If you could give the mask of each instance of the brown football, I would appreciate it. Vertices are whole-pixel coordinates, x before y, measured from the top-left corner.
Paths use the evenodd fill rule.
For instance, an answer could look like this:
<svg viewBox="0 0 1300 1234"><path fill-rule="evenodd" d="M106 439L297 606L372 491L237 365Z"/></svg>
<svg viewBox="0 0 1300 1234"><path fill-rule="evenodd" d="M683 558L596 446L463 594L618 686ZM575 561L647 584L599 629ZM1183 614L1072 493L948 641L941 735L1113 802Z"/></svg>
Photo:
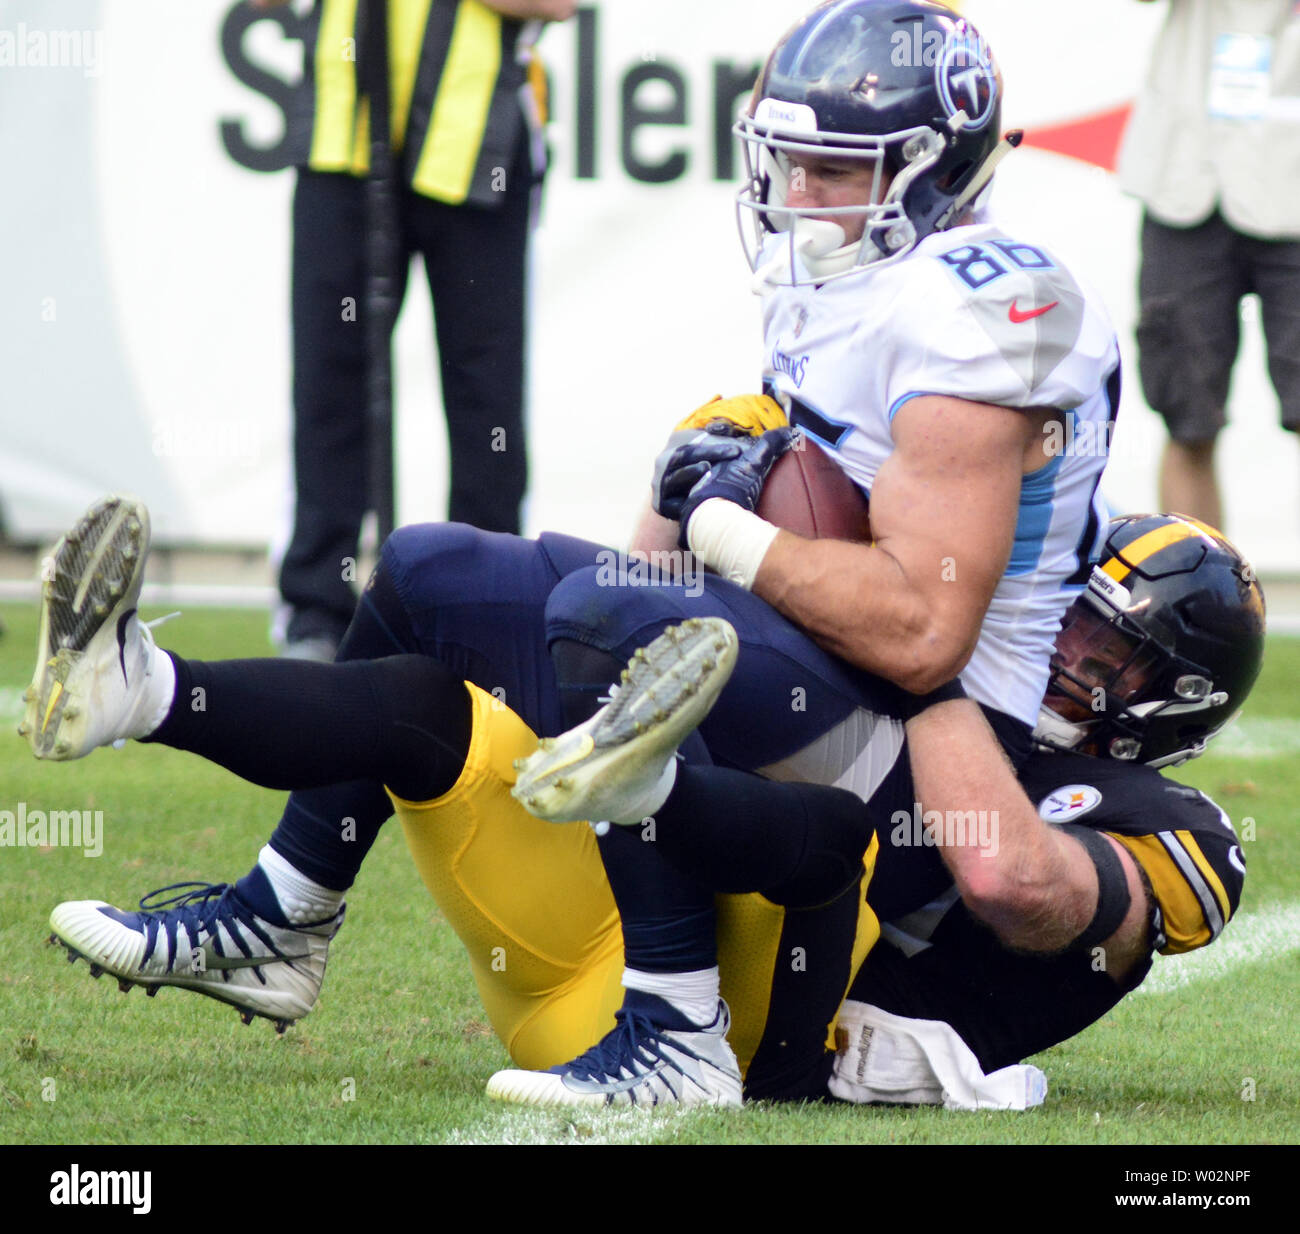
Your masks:
<svg viewBox="0 0 1300 1234"><path fill-rule="evenodd" d="M766 480L756 511L759 516L781 528L809 539L835 539L853 541L869 541L871 537L867 498L830 456L805 435L800 449L791 449L776 462Z"/></svg>

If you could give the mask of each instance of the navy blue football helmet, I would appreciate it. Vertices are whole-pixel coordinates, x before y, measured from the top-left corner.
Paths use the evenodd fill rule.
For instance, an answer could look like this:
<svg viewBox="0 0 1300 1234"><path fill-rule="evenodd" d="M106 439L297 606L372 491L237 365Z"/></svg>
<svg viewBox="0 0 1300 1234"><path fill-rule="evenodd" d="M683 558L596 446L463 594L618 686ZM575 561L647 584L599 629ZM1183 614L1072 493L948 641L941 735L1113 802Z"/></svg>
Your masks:
<svg viewBox="0 0 1300 1234"><path fill-rule="evenodd" d="M999 145L1002 81L991 52L976 30L946 6L921 0L831 0L813 10L778 42L762 71L748 109L734 128L745 155L746 182L738 197L742 237L752 270L782 273L773 282L818 283L906 254L926 236L958 224L987 182L998 159L1018 141L1018 133ZM804 157L863 160L875 165L872 204L815 209L786 206L792 161ZM861 239L846 244L844 230L828 218L850 214L866 221Z"/></svg>
<svg viewBox="0 0 1300 1234"><path fill-rule="evenodd" d="M1265 628L1265 597L1250 565L1226 538L1209 526L1185 515L1132 515L1112 520L1101 558L1093 568L1088 586L1065 614L1052 659L1050 678L1035 734L1038 744L1098 756L1167 766L1196 757L1242 706L1261 669Z"/></svg>

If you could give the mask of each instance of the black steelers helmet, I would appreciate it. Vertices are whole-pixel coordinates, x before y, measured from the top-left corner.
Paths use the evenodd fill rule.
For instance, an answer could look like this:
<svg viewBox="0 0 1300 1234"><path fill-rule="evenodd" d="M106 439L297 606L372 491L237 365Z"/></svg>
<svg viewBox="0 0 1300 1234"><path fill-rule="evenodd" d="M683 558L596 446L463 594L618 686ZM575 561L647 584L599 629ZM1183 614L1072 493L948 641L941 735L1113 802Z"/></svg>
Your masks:
<svg viewBox="0 0 1300 1234"><path fill-rule="evenodd" d="M1020 136L1012 135L998 153L1002 82L991 52L975 28L944 5L916 0L831 0L814 9L780 40L764 65L748 109L734 128L745 155L746 182L737 198L742 237L752 269L776 266L785 247L791 283L821 282L906 253L928 235L954 225L987 182L998 159ZM872 205L823 209L785 207L792 158L815 156L867 160L876 167ZM824 216L851 213L865 217L863 238L846 245L842 231ZM797 252L808 274L799 278L792 258ZM775 246L772 236L779 235L787 244ZM892 179L882 198L885 173Z"/></svg>
<svg viewBox="0 0 1300 1234"><path fill-rule="evenodd" d="M1250 565L1225 536L1187 515L1132 515L1111 521L1104 549L1086 588L1063 617L1035 738L1043 745L1166 767L1197 756L1242 706L1261 669L1265 628L1265 597Z"/></svg>

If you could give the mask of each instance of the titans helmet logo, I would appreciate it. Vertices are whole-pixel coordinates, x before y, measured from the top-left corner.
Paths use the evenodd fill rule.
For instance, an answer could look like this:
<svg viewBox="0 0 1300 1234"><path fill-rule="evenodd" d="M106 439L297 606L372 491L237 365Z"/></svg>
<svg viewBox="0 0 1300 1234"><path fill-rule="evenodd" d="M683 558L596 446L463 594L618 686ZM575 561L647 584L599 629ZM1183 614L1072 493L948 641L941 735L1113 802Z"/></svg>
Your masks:
<svg viewBox="0 0 1300 1234"><path fill-rule="evenodd" d="M964 110L969 119L966 129L977 131L985 127L993 115L998 99L999 83L991 52L981 37L962 21L949 34L935 65L936 84L940 99L949 117Z"/></svg>

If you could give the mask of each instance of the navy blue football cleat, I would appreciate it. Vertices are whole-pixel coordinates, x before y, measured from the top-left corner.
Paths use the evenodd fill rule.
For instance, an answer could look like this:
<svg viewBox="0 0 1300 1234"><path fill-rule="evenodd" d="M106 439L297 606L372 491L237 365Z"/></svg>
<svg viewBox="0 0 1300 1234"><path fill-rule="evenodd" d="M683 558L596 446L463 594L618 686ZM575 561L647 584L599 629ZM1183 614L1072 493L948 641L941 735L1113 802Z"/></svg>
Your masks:
<svg viewBox="0 0 1300 1234"><path fill-rule="evenodd" d="M623 1006L616 1014L617 1026L589 1051L568 1063L543 1071L506 1070L494 1074L487 1085L487 1096L498 1100L539 1106L710 1106L739 1107L742 1103L742 1083L737 1061L725 1037L731 1019L725 1003L720 999L716 1019L708 1026L693 1025L661 997L628 989Z"/></svg>
<svg viewBox="0 0 1300 1234"><path fill-rule="evenodd" d="M329 943L343 922L344 910L321 922L300 926L272 924L249 909L228 884L180 883L160 889L141 899L139 911L120 910L100 901L64 902L50 916L51 941L66 946L70 962L85 957L95 978L107 972L117 977L123 993L135 984L143 985L152 997L161 986L175 986L215 998L239 1009L246 1025L255 1015L274 1020L279 1033L314 1008L323 979ZM158 899L165 892L177 893L169 898Z"/></svg>

